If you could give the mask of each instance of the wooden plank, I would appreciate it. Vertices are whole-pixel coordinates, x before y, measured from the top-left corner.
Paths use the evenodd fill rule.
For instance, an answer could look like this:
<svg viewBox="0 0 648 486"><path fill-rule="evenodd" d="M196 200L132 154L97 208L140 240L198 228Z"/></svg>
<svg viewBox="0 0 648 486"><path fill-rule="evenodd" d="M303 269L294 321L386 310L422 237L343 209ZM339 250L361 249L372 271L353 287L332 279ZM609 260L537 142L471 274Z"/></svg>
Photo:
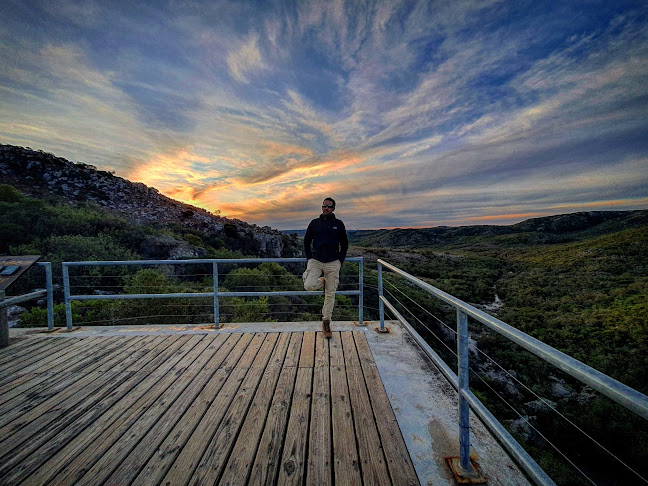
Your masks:
<svg viewBox="0 0 648 486"><path fill-rule="evenodd" d="M351 403L358 446L358 451L363 480L365 485L388 485L392 483L386 465L385 460L364 379L358 358L352 333L348 332L341 332Z"/></svg>
<svg viewBox="0 0 648 486"><path fill-rule="evenodd" d="M316 335L315 348L315 356L313 364L314 367L322 367L329 368L329 347L330 339L323 338L323 333L317 331Z"/></svg>
<svg viewBox="0 0 648 486"><path fill-rule="evenodd" d="M5 363L6 359L11 359L15 352L19 353L23 350L35 345L40 342L41 343L49 337L42 334L25 334L18 337L13 337L9 345L4 347L0 348L0 365Z"/></svg>
<svg viewBox="0 0 648 486"><path fill-rule="evenodd" d="M299 366L299 360L301 355L301 351L303 339L303 332L294 332L290 334L290 341L289 348L284 361L282 365L283 368L290 367L295 367Z"/></svg>
<svg viewBox="0 0 648 486"><path fill-rule="evenodd" d="M171 369L170 373L174 375L174 380L158 399L135 420L118 427L103 431L86 450L67 465L64 472L57 477L57 481L81 486L101 484L135 447L156 423L160 417L164 415L175 402L183 396L194 380L200 381L199 376L204 366L212 358L212 353L205 352L212 341L211 337L201 336L201 340L196 345L179 363L182 363L182 371L178 371L178 364Z"/></svg>
<svg viewBox="0 0 648 486"><path fill-rule="evenodd" d="M220 340L214 339L208 348L208 351L211 351L213 355L211 360L205 365L205 370L216 370L222 367L228 367L224 364L227 359L231 359L231 353L234 347L239 341L243 334L233 334L219 334L218 337L224 338L224 340L221 344Z"/></svg>
<svg viewBox="0 0 648 486"><path fill-rule="evenodd" d="M63 344L63 347L57 353L53 353L55 357L60 358L63 356L70 355L69 350L74 348L78 352L92 346L96 346L100 341L107 339L104 337L96 337L92 338L51 338L48 340ZM67 368L64 363L57 363L51 368L38 366L33 368L39 372L58 371L62 369L68 369L72 360L72 358L70 358L67 363ZM33 370L26 370L23 368L17 372L24 371L29 372ZM40 348L44 350L48 348ZM44 351L41 355L45 355Z"/></svg>
<svg viewBox="0 0 648 486"><path fill-rule="evenodd" d="M332 484L332 470L331 451L332 447L331 426L330 391L329 360L329 339L324 338L323 333L317 332L315 364L313 379L310 428L308 447L308 457L306 477L307 484Z"/></svg>
<svg viewBox="0 0 648 486"><path fill-rule="evenodd" d="M40 373L35 378L33 374L25 374L33 379L24 385L12 389L4 395L2 407L8 410L15 411L19 410L23 413L49 398L62 391L76 379L80 378L79 374L70 373L66 371L65 365L62 361L59 366L45 373ZM91 369L85 371L91 371L96 367L91 365L99 359L115 352L119 352L124 349L123 345L116 343L105 345L105 339L99 340L90 342L91 346L87 349L70 345L72 355L64 354L63 358L68 361L67 369L70 369L69 359L79 359L79 353L83 353L84 361L89 364ZM0 421L3 426L11 419L11 414L5 413ZM136 342L130 343L128 345L136 345Z"/></svg>
<svg viewBox="0 0 648 486"><path fill-rule="evenodd" d="M290 337L291 333L285 332L277 333L277 342L267 363L265 366L265 368L277 367L282 368L285 361L286 355L290 342Z"/></svg>
<svg viewBox="0 0 648 486"><path fill-rule="evenodd" d="M30 354L21 356L14 361L2 368L2 376L0 376L0 386L10 381L11 377L19 373L24 368L40 361L48 359L51 355L55 354L61 350L65 350L67 345L65 341L52 339L37 350Z"/></svg>
<svg viewBox="0 0 648 486"><path fill-rule="evenodd" d="M51 376L35 390L16 397L4 404L5 412L0 419L0 437L7 438L10 434L23 427L36 417L46 415L46 411L55 408L59 410L64 410L63 402L73 398L74 393L88 385L101 376L90 372L96 370L103 360L110 360L115 366L124 360L124 346L119 343L113 343L103 347L97 351L92 348L86 351L89 358L83 373L60 373L62 376ZM96 384L91 386L101 386L101 381Z"/></svg>
<svg viewBox="0 0 648 486"><path fill-rule="evenodd" d="M13 340L9 346L0 348L0 371L4 370L4 365L14 361L21 356L29 354L33 350L38 348L38 347L47 345L49 338L44 336L30 336L14 343Z"/></svg>
<svg viewBox="0 0 648 486"><path fill-rule="evenodd" d="M30 394L31 402L23 406L6 410L1 420L0 435L3 439L0 443L0 450L10 444L15 448L18 443L10 436L24 428L31 422L37 420L41 427L49 423L64 412L68 408L73 407L79 400L92 393L109 381L110 377L100 374L90 372L82 374L68 374L65 378L54 385L34 395ZM9 401L5 406L13 402Z"/></svg>
<svg viewBox="0 0 648 486"><path fill-rule="evenodd" d="M255 396L265 368L275 348L279 336L276 332L267 335L265 340L256 358L208 446L190 480L188 485L216 484L220 477L244 421L250 412L252 400ZM256 448L256 439L244 436L241 441L244 448ZM258 420L262 413L264 420L267 407L258 407L252 411L252 419ZM268 380L276 380L276 377L269 376ZM253 439L253 444L248 443L248 439Z"/></svg>
<svg viewBox="0 0 648 486"><path fill-rule="evenodd" d="M239 334L234 336L239 337L239 338L231 352L227 354L219 364L214 363L213 368L216 369L221 370L228 373L234 370L237 366L242 367L243 366L238 364L243 362L242 360L248 348L252 342L255 336L252 332L249 334ZM214 398L211 396L210 400Z"/></svg>
<svg viewBox="0 0 648 486"><path fill-rule="evenodd" d="M15 449L17 462L0 446L0 456L6 454L10 466L0 460L0 484L9 484L147 484L182 484L363 484L362 473L366 484L418 484L418 480L363 332L335 332L332 340L322 339L320 332L273 335L220 334L213 336L175 337L185 343L194 338L196 346L188 350L179 342L170 348L166 337L140 339L143 346L136 346L133 338L111 338L111 345L120 348L98 360L94 354L84 355L78 340L73 345L91 371L64 374L85 378L92 374L97 376L85 386L79 386L79 395L50 408L24 426L24 441ZM63 353L51 353L44 363L53 363L53 371L64 369ZM34 366L24 376L38 375L36 381L51 374ZM235 349L245 338L251 346L243 347L237 357ZM198 451L192 460L184 449ZM129 354L120 342L132 343ZM31 384L25 380L10 390ZM158 339L159 346L152 351L153 339Z"/></svg>
<svg viewBox="0 0 648 486"><path fill-rule="evenodd" d="M96 348L106 341L107 337L99 337L97 338L88 338L81 340L74 338L60 338L65 343L63 347L43 359L22 368L18 372L18 374L29 373L40 373L55 372L67 369L75 360L78 355L79 349L87 350L91 348Z"/></svg>
<svg viewBox="0 0 648 486"><path fill-rule="evenodd" d="M92 465L103 456L109 456L113 444L130 428L148 414L155 416L160 409L165 410L169 404L187 385L182 374L178 376L174 369L178 362L186 360L193 361L208 344L201 345L204 335L194 335L172 354L170 359L175 361L168 366L168 371L159 377L155 386L146 394L136 400L124 400L118 403L121 413L118 419L106 427L91 427L82 433L80 440L86 440L85 446L76 452L71 460L66 460L56 476L56 481L62 484L77 484ZM174 360L174 356L180 356L179 360Z"/></svg>
<svg viewBox="0 0 648 486"><path fill-rule="evenodd" d="M288 424L279 472L277 484L288 485L303 485L305 478L305 471L311 397L311 389L313 368L299 366L297 374ZM308 333L303 333L305 338Z"/></svg>
<svg viewBox="0 0 648 486"><path fill-rule="evenodd" d="M333 337L330 341L330 365L333 450L334 479L337 484L348 485L362 485L362 480L354 430L354 425L347 381L346 369L340 332L334 332Z"/></svg>
<svg viewBox="0 0 648 486"><path fill-rule="evenodd" d="M0 408L7 401L23 393L37 384L33 384L34 375L21 375L23 376L16 377L5 385L0 387ZM41 381L48 378L45 374L39 377ZM17 388L23 388L16 393L12 392Z"/></svg>
<svg viewBox="0 0 648 486"><path fill-rule="evenodd" d="M61 351L64 350L67 345L66 340L52 339L44 341L43 345L36 348L31 348L21 353L10 362L2 366L2 372L10 374L19 372L22 369Z"/></svg>
<svg viewBox="0 0 648 486"><path fill-rule="evenodd" d="M127 367L125 371L137 371L150 372L154 375L161 376L165 375L176 366L193 347L202 339L202 335L180 335L179 341L183 341L181 347L175 347L175 341L168 347L174 347L170 356L165 356L158 360L157 358L143 365L140 361L136 361L133 365ZM162 343L171 343L170 339L165 339Z"/></svg>
<svg viewBox="0 0 648 486"><path fill-rule="evenodd" d="M241 334L220 334L212 339L206 351L211 357L208 363L202 367L201 373L197 377L190 385L128 455L107 479L104 485L113 485L118 486L130 483L139 473L142 468L157 451L159 455L162 450L161 445L165 439L181 420L186 420L187 412L192 408L197 396L208 387L218 367L236 344Z"/></svg>
<svg viewBox="0 0 648 486"><path fill-rule="evenodd" d="M195 339L190 336L183 335L179 336L170 336L161 343L165 347L158 354L143 367L134 364L134 368L142 367L142 372L148 375L136 388L119 400L116 404L56 453L40 466L27 480L32 484L44 484L52 479L75 457L81 453L96 436L109 427L115 427L132 418L133 414L140 412L154 402L161 393L169 386L172 375L165 376L170 369L183 355L177 351L188 352L195 344ZM173 341L172 345L166 345L166 341ZM158 360L158 365L149 366Z"/></svg>
<svg viewBox="0 0 648 486"><path fill-rule="evenodd" d="M97 372L112 373L133 374L132 368L134 364L142 368L146 362L147 363L157 359L159 354L163 352L170 344L178 342L176 340L169 340L167 336L157 336L152 335L148 336L134 337L113 337L120 346L127 351L125 357L123 352L116 356L111 355L104 358L96 369ZM86 366L75 368L79 371L86 371ZM130 341L135 341L135 346L129 346Z"/></svg>
<svg viewBox="0 0 648 486"><path fill-rule="evenodd" d="M162 484L186 484L192 475L211 439L212 435L225 414L236 393L241 385L249 369L243 368L236 368L231 371L219 393L205 413L184 446L176 456L174 462L162 480ZM133 484L151 484L148 479L140 479L143 475L139 475Z"/></svg>
<svg viewBox="0 0 648 486"><path fill-rule="evenodd" d="M254 360L250 366L253 368L258 368L265 369L268 364L273 356L276 358L275 348L280 336L280 333L267 333L262 345Z"/></svg>
<svg viewBox="0 0 648 486"><path fill-rule="evenodd" d="M19 374L13 375L12 380L4 385L0 386L0 406L9 400L17 396L24 396L28 390L37 386L45 380L49 384L53 384L59 379L63 379L65 375L62 371L69 371L70 367L68 363L63 362L49 369L39 373L35 373ZM85 340L75 339L70 347L71 355L77 359L79 355L83 356L85 351ZM37 389L42 391L42 386ZM94 346L100 345L95 342ZM54 378L50 375L56 375Z"/></svg>
<svg viewBox="0 0 648 486"><path fill-rule="evenodd" d="M374 411L374 415L378 418L377 423L393 485L419 486L419 481L400 429L374 361L364 332L354 331L354 336L372 406Z"/></svg>
<svg viewBox="0 0 648 486"><path fill-rule="evenodd" d="M226 465L220 483L230 485L242 485L247 484L248 477L257 451L259 440L263 430L277 383L287 351L290 338L290 333L281 333L265 372L262 377L256 395L247 413L239 434L239 438L236 442Z"/></svg>
<svg viewBox="0 0 648 486"><path fill-rule="evenodd" d="M209 420L221 420L214 415L210 417L207 413L211 404L217 398L224 401L229 395L233 396L233 389L237 388L242 379L240 370L233 375L236 364L252 341L253 335L248 334L234 335L228 340L228 344L233 345L231 352L226 356L207 384L170 433L166 436L154 455L150 456L147 462L132 483L141 485L160 484L189 439L201 422L205 426L209 426ZM113 480L115 474L106 482L117 486L124 484Z"/></svg>
<svg viewBox="0 0 648 486"><path fill-rule="evenodd" d="M34 471L43 462L64 446L70 440L75 437L90 424L94 423L107 410L125 394L135 387L146 378L146 374L123 374L127 379L106 395L98 394L90 397L79 405L75 410L69 412L53 426L49 426L46 430L41 430L26 441L21 443L19 449L14 450L9 456L4 456L0 462L0 480L10 474L14 477L22 477ZM142 346L154 350L166 338L159 336ZM149 353L144 355L141 359L152 360L157 354ZM126 362L137 357L137 353L131 353L123 360Z"/></svg>
<svg viewBox="0 0 648 486"><path fill-rule="evenodd" d="M314 365L314 348L315 344L316 332L309 331L304 333L303 338L300 359L299 363L299 367L305 367L312 368Z"/></svg>
<svg viewBox="0 0 648 486"><path fill-rule="evenodd" d="M227 412L242 383L243 382L251 364L265 338L265 334L256 334L219 393L213 400L204 415L177 457L162 482L170 484L187 484L192 476L221 421Z"/></svg>
<svg viewBox="0 0 648 486"><path fill-rule="evenodd" d="M274 485L277 478L286 428L290 412L295 380L300 354L303 334L295 332L290 334L290 342L284 363L279 377L265 425L259 444L248 484L261 485Z"/></svg>
<svg viewBox="0 0 648 486"><path fill-rule="evenodd" d="M252 366L257 358L257 355L263 344L266 339L267 333L255 333L250 345L239 361L235 364L237 368L248 368Z"/></svg>
<svg viewBox="0 0 648 486"><path fill-rule="evenodd" d="M0 348L0 369L4 365L13 361L17 358L31 354L32 352L40 347L49 345L51 340L49 337L42 335L29 335L19 340L21 341L11 342L9 346Z"/></svg>
<svg viewBox="0 0 648 486"><path fill-rule="evenodd" d="M99 368L100 362L88 366L88 372L84 374L63 375L66 376L80 378L84 376L95 379L89 382L87 386L76 388L82 380L75 382L60 379L56 376L46 376L57 381L57 386L48 388L49 383L41 383L40 388L44 388L46 392L42 397L33 393L28 393L23 397L18 397L25 400L35 397L41 398L52 397L48 400L42 401L38 407L33 408L28 411L26 407L20 407L19 410L24 410L17 423L12 424L14 434L9 437L8 433L0 442L0 456L7 454L13 449L19 446L33 434L44 435L49 424L55 421L65 420L71 410L73 414L79 411L79 403L84 401L86 397L95 395L97 390L107 383L112 387L117 386L121 380L116 381L109 376L104 376L92 372ZM109 353L113 365L117 365L132 354L131 347L125 347L117 343L115 349L122 349L120 354ZM52 388L60 388L59 382L68 383L68 388L59 393L52 392ZM14 402L10 401L2 407L7 406ZM140 340L132 340L136 345ZM92 353L93 349L89 349L87 353ZM10 415L5 412L5 416Z"/></svg>

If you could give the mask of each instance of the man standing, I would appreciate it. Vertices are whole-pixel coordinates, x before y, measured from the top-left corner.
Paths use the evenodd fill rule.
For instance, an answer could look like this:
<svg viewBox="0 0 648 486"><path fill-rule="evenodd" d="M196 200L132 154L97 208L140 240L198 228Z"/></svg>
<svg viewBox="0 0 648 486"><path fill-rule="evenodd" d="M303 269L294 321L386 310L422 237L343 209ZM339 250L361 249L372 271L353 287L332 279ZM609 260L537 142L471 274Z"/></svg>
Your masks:
<svg viewBox="0 0 648 486"><path fill-rule="evenodd" d="M333 213L335 209L335 201L331 198L325 198L322 205L322 214L317 218L311 221L307 229L304 239L304 251L308 261L306 270L303 275L304 286L305 290L312 291L324 288L324 304L322 310L323 317L322 324L322 329L325 337L330 339L332 335L330 325L335 299L335 293L339 283L339 274L341 266L345 259L348 247L348 241L345 227L343 222L335 217Z"/></svg>

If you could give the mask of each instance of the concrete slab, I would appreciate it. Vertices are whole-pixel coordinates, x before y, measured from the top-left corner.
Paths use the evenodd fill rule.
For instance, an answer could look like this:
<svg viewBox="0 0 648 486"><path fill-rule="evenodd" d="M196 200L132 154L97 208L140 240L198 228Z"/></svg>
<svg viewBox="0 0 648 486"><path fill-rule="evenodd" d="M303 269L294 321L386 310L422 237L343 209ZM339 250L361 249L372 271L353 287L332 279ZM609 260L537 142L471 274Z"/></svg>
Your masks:
<svg viewBox="0 0 648 486"><path fill-rule="evenodd" d="M384 334L373 331L375 325L365 328L374 358L406 443L422 485L440 485L455 486L455 482L444 457L459 456L459 418L457 393L398 322L389 322L390 333ZM479 464L482 474L487 480L489 485L519 486L532 484L528 480L486 428L475 416L471 413L471 457Z"/></svg>

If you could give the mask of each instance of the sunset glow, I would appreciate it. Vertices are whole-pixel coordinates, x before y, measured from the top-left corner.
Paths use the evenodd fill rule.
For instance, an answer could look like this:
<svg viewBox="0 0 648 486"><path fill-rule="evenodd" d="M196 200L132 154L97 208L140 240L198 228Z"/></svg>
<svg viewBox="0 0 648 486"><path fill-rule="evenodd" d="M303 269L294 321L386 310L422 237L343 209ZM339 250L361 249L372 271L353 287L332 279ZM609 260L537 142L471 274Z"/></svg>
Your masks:
<svg viewBox="0 0 648 486"><path fill-rule="evenodd" d="M157 188L167 196L220 214L282 229L301 229L318 213L322 198L332 196L338 201L337 213L350 229L479 224L511 224L529 218L578 211L647 209L648 197L648 5L644 2L461 2L323 1L135 3L26 0L8 3L1 16L0 143L27 146L114 172L119 176Z"/></svg>

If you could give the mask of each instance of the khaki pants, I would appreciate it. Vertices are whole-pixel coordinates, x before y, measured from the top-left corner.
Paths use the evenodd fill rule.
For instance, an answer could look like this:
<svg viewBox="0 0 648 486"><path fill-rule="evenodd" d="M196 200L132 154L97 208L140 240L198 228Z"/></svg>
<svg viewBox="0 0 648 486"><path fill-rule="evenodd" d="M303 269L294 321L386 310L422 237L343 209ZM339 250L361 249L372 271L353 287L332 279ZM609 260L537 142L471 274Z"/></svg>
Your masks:
<svg viewBox="0 0 648 486"><path fill-rule="evenodd" d="M304 287L308 292L325 288L324 297L324 304L322 310L323 319L331 319L333 309L335 302L335 293L339 283L339 275L341 263L338 259L332 262L324 263L311 258L308 261L306 270L303 275Z"/></svg>

